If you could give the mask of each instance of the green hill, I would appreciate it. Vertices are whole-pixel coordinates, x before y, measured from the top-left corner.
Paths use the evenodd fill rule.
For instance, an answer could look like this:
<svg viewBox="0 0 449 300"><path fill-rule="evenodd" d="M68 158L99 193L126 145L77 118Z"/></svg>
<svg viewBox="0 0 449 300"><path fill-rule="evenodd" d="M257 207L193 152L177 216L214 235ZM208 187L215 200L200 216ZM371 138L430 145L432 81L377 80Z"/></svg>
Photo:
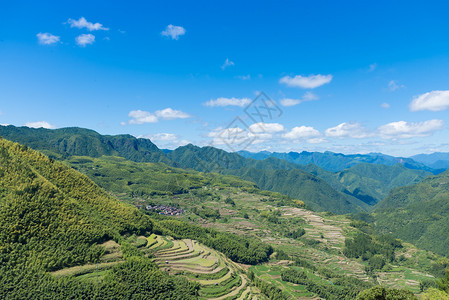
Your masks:
<svg viewBox="0 0 449 300"><path fill-rule="evenodd" d="M438 175L431 176L412 186L397 188L392 191L385 199L375 206L374 213L377 228L382 231L387 232L391 232L396 236L406 241L408 241L424 249L429 249L445 256L449 256L449 237L447 233L449 230L449 170Z"/></svg>
<svg viewBox="0 0 449 300"><path fill-rule="evenodd" d="M113 155L120 156L133 161L156 162L160 162L170 163L161 150L148 139L136 138L130 135L116 135L114 136L102 135L92 130L75 127L56 129L52 129L21 127L11 126L0 126L0 135L4 138L27 146L51 155L59 154L59 156L67 157L69 155L99 157L105 155Z"/></svg>
<svg viewBox="0 0 449 300"><path fill-rule="evenodd" d="M124 241L124 235L152 232L153 222L134 208L111 197L84 175L27 147L0 138L0 299L42 299L46 298L67 299L85 299L103 295L107 298L125 298L131 295L139 297L176 297L189 299L196 294L196 287L183 278L172 277L158 270L155 264L144 258L134 257L131 246ZM114 240L120 242L124 257L129 259L116 264L101 282L79 280L71 277L64 279L55 278L49 272L72 266L96 263L104 256L106 250L102 243Z"/></svg>

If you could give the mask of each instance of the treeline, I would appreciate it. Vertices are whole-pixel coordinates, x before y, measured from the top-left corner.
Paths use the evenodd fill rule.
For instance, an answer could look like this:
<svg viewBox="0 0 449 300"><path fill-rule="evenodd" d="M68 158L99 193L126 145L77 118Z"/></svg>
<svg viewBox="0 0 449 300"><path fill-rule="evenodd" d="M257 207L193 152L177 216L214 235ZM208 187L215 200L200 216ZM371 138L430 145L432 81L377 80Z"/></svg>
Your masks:
<svg viewBox="0 0 449 300"><path fill-rule="evenodd" d="M389 235L370 235L360 232L355 237L345 239L345 246L343 252L346 257L351 258L360 258L363 260L368 261L368 267L367 271L380 270L388 262L393 262L395 258L395 250L402 247L401 241L392 237Z"/></svg>
<svg viewBox="0 0 449 300"><path fill-rule="evenodd" d="M221 252L235 262L249 264L257 264L263 262L268 261L269 257L273 252L273 248L270 246L255 239L239 236L232 234L223 232L219 232L213 229L205 228L175 220L160 220L155 225L154 231L158 234L171 236L177 239L185 239L183 238L195 239L209 247Z"/></svg>

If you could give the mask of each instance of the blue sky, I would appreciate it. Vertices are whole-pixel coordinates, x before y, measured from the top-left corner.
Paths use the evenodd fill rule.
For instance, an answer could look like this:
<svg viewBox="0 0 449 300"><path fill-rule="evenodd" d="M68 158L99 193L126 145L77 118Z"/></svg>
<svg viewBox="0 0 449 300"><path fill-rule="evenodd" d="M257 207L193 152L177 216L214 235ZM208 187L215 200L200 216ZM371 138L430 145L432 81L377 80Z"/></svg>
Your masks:
<svg viewBox="0 0 449 300"><path fill-rule="evenodd" d="M58 128L72 126L90 128L104 134L128 134L149 138L162 148L172 148L189 142L199 145L212 145L226 150L315 151L330 151L348 153L380 152L402 156L439 151L449 152L449 22L447 1L377 1L371 4L364 1L238 1L197 1L193 3L152 1L70 1L2 1L0 16L0 123L21 126ZM262 104L276 112L271 116L252 119L246 112ZM253 102L262 91L262 97Z"/></svg>

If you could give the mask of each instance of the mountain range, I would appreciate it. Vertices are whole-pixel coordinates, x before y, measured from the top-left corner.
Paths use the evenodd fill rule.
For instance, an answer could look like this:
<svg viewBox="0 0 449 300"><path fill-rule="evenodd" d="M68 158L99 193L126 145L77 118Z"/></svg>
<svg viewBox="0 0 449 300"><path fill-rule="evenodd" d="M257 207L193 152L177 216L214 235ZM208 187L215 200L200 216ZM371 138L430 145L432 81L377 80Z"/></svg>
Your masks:
<svg viewBox="0 0 449 300"><path fill-rule="evenodd" d="M345 155L328 152L322 153L309 153L302 155L292 153L275 155L289 160L273 157L265 153L254 154L257 159L243 157L247 152L231 153L212 147L200 147L189 144L170 151L162 151L148 139L138 138L128 135L119 135L115 136L101 135L94 131L82 128L36 129L26 127L0 126L0 136L26 145L34 149L39 150L53 158L65 159L72 155L97 157L115 155L135 162L162 162L169 166L205 172L214 172L222 174L234 175L257 184L260 188L282 193L305 202L311 208L318 211L329 211L340 214L368 211L377 203L385 197L392 188L413 184L429 175L429 168L410 159L406 160L384 155ZM348 166L352 167L336 172L329 171L314 164L302 165L298 163L302 156L319 164L327 160L334 168ZM371 161L371 163L361 163L365 161ZM262 160L262 155L268 156Z"/></svg>

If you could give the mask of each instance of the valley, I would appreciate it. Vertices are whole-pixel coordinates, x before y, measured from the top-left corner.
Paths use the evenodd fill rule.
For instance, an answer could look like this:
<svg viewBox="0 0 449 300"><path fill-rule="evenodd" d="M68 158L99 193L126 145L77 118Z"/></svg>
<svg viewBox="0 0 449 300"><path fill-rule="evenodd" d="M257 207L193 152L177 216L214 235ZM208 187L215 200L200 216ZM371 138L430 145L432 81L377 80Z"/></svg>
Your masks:
<svg viewBox="0 0 449 300"><path fill-rule="evenodd" d="M169 292L188 291L184 296L202 299L329 299L352 299L381 285L390 293L404 294L405 299L415 299L413 295L425 295L437 286L449 265L449 261L437 247L423 250L382 231L381 209L391 200L382 200L371 215L363 209L346 215L310 210L307 195L300 199L277 192L258 189L259 184L230 175L235 171L203 172L171 166L161 162L137 162L116 156L60 156L57 162L23 146L3 140L3 174L16 177L2 177L5 183L20 180L43 180L67 195L68 199L79 199L80 215L89 217L103 233L82 247L91 247L92 256L73 259L70 250L60 249L61 257L56 263L50 253L38 270L55 292L66 281L71 285L69 292L91 293L94 286L100 285L104 293L124 294L110 285L135 268L148 269L142 273L134 273L126 285L139 281L138 277L152 271L159 285L162 276L177 287ZM101 198L123 212L130 213L129 217L104 223L99 215L110 216L96 201ZM445 187L445 173L424 179L416 185L394 189L390 196L404 189L411 189L429 182L434 188ZM394 179L400 174L409 180L419 181L419 173L400 167L376 166L377 170L394 168ZM12 198L11 190L4 189L1 209L5 212ZM370 176L363 164L358 175ZM280 166L269 161L260 171L282 172L265 169L267 165ZM29 173L14 173L21 164ZM142 287L138 293L149 295L154 292ZM13 264L1 272L17 272ZM10 251L5 247L3 259L8 259ZM32 187L24 189L32 195L37 189ZM17 242L17 238L9 241L12 250ZM443 181L436 185L431 183L437 178ZM445 194L435 192L438 200ZM78 184L71 183L74 178L78 178ZM78 289L79 284L84 284L86 288ZM109 229L100 229L107 223ZM68 202L60 208L70 207ZM37 255L33 261L42 260ZM294 171L287 163L287 170ZM316 189L309 187L309 194ZM3 224L3 232L9 232ZM34 201L44 201L45 197ZM28 238L22 239L27 244ZM148 287L155 285L148 282Z"/></svg>

